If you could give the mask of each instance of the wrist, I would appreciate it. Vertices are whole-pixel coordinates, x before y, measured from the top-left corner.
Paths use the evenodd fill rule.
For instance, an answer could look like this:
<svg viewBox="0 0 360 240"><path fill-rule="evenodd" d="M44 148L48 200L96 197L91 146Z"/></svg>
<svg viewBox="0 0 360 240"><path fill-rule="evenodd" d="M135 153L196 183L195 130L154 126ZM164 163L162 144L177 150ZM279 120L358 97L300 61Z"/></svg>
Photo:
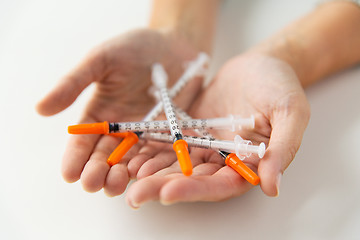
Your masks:
<svg viewBox="0 0 360 240"><path fill-rule="evenodd" d="M149 28L157 30L164 33L187 41L200 51L210 52L212 47L212 43L215 27L216 18L219 2L219 0L174 0L170 1L166 0L154 0L152 12L149 23Z"/></svg>
<svg viewBox="0 0 360 240"><path fill-rule="evenodd" d="M176 27L157 27L149 26L149 28L157 31L161 33L167 37L171 39L176 39L182 42L188 43L190 45L199 52L206 52L207 54L211 54L212 50L212 45L213 41L211 34L207 35L209 37L204 37L205 35L206 34L202 35L198 34Z"/></svg>
<svg viewBox="0 0 360 240"><path fill-rule="evenodd" d="M299 80L303 87L305 87L308 85L306 81L309 77L309 70L304 62L306 57L302 48L302 44L295 35L283 35L281 36L277 36L266 41L260 44L249 50L249 53L256 54L278 59L283 62L290 66L296 74ZM314 69L311 70L314 71Z"/></svg>
<svg viewBox="0 0 360 240"><path fill-rule="evenodd" d="M272 37L250 50L275 57L289 64L296 73L302 85L306 87L328 75L356 64L360 61L360 52L353 50L358 48L358 44L360 41L360 33L359 29L360 19L360 9L354 4L342 1L333 1L322 5L303 18L296 21Z"/></svg>

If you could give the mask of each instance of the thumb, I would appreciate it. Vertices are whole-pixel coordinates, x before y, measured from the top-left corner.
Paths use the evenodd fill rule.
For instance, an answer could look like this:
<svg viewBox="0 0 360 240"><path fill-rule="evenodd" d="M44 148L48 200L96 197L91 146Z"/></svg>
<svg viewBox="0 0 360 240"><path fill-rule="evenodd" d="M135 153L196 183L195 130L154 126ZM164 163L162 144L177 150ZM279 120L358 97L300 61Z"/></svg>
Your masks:
<svg viewBox="0 0 360 240"><path fill-rule="evenodd" d="M283 173L295 157L295 155L301 144L303 134L306 128L310 115L309 108L304 108L304 110L294 112L289 115L285 114L282 116L276 116L271 124L272 126L272 131L268 147L264 158L260 161L258 171L261 182L261 187L264 193L269 196L278 196L281 178Z"/></svg>
<svg viewBox="0 0 360 240"><path fill-rule="evenodd" d="M39 101L36 107L37 112L42 115L46 116L50 116L60 112L65 109L72 104L84 89L91 83L99 80L102 72L103 63L100 59L99 55L93 55L86 58L79 65L63 78L61 80L43 99Z"/></svg>

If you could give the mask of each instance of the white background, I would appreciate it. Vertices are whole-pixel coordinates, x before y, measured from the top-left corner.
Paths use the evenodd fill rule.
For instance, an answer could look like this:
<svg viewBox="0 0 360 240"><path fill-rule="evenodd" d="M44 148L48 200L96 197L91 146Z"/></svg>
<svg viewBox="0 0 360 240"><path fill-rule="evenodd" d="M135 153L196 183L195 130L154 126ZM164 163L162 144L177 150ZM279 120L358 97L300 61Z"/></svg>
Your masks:
<svg viewBox="0 0 360 240"><path fill-rule="evenodd" d="M60 160L68 137L66 127L78 120L81 111L91 92L91 88L81 95L77 102L67 110L51 118L38 117L34 109L36 102L95 45L113 36L133 28L145 26L149 15L150 1L123 1L119 0L91 1L20 0L12 1L0 0L0 104L1 109L0 126L0 239L222 239L360 239L360 233L360 173L359 137L360 133L360 67L351 69L324 80L306 91L312 108L312 116L300 150L283 177L280 196L276 198L270 198L263 195L258 187L243 196L219 203L187 203L165 207L156 202L146 204L138 210L133 210L127 206L123 196L108 199L102 192L92 194L84 192L79 183L67 184L60 177ZM211 68L213 74L226 59L241 52L260 41L295 19L316 7L315 0L299 1L271 0L266 1L228 1L223 3L219 20L213 62Z"/></svg>

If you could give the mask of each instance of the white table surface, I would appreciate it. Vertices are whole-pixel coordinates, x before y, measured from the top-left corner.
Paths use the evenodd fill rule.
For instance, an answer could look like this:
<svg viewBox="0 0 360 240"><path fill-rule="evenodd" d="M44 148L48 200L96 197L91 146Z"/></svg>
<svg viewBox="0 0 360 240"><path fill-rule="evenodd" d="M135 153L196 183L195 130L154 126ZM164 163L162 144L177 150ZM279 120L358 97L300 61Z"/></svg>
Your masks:
<svg viewBox="0 0 360 240"><path fill-rule="evenodd" d="M0 239L235 239L360 239L360 173L359 137L360 133L360 67L351 69L324 80L306 91L312 108L312 116L300 150L283 177L280 196L276 198L266 197L258 187L243 196L219 203L187 203L165 207L156 202L146 204L138 210L131 209L126 204L123 196L108 198L101 192L91 194L83 191L79 183L68 184L63 181L60 174L60 161L68 136L66 130L67 125L78 120L81 111L91 92L91 88L81 95L77 102L64 112L49 118L38 116L34 109L35 103L70 69L95 45L113 36L133 28L145 26L149 15L150 1L125 1L117 0L95 1L16 0L12 1L0 1L0 104L1 110L0 129ZM263 39L316 6L316 0L298 1L273 0L265 1L241 1L226 1L222 6L212 66L212 74L227 59Z"/></svg>

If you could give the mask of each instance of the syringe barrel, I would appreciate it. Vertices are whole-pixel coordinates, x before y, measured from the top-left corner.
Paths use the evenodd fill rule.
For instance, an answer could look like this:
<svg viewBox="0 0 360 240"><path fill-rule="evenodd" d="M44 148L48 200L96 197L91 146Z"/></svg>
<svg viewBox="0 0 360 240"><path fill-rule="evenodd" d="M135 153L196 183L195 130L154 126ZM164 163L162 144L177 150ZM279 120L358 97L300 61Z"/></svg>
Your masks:
<svg viewBox="0 0 360 240"><path fill-rule="evenodd" d="M155 63L152 67L152 81L155 86L159 89L160 94L163 105L163 107L166 117L168 121L171 134L174 138L174 141L179 140L182 138L182 134L181 129L178 125L177 123L177 119L176 114L172 105L172 102L167 89L166 87L167 77L165 70L161 64L157 63Z"/></svg>
<svg viewBox="0 0 360 240"><path fill-rule="evenodd" d="M188 144L189 146L203 148L207 149L211 148L211 140L204 138L188 136L184 135L186 136L183 136L183 140L185 140ZM171 143L173 142L173 138L170 134L166 133L152 133L144 132L140 137L145 139L158 141L163 142Z"/></svg>
<svg viewBox="0 0 360 240"><path fill-rule="evenodd" d="M163 106L162 102L160 102L162 101L158 102L152 110L145 116L143 120L145 121L149 121L153 120L162 112Z"/></svg>
<svg viewBox="0 0 360 240"><path fill-rule="evenodd" d="M166 133L151 133L145 132L140 135L141 138L149 140L155 140L160 142L173 143L173 138L170 134Z"/></svg>
<svg viewBox="0 0 360 240"><path fill-rule="evenodd" d="M188 136L184 135L183 138L188 144L189 146L194 147L209 149L216 149L221 151L230 152L235 152L238 157L242 160L248 157L252 154L257 154L261 158L265 155L265 145L266 144L262 143L258 146L252 145L250 141L237 138L236 137L237 141L218 140L213 138L210 139L205 137L198 137ZM150 140L173 143L173 137L167 133L143 133L140 137Z"/></svg>
<svg viewBox="0 0 360 240"><path fill-rule="evenodd" d="M185 71L185 72L169 91L169 94L170 98L174 98L193 77L197 74L198 74L201 69L203 69L204 64L206 64L209 60L209 58L207 54L203 53L199 53L197 57L194 61L190 62L189 66ZM154 120L161 112L163 108L162 102L160 100L155 106L144 118L143 120L146 121Z"/></svg>
<svg viewBox="0 0 360 240"><path fill-rule="evenodd" d="M215 128L222 128L224 129L231 128L231 119L227 118L218 118L214 119L209 119L207 120L208 124Z"/></svg>
<svg viewBox="0 0 360 240"><path fill-rule="evenodd" d="M229 117L232 121L232 123L233 131L238 130L240 130L242 128L248 128L253 129L255 126L255 119L253 115L250 116L252 117L247 118L243 118L239 116L234 115L230 115L230 117Z"/></svg>
<svg viewBox="0 0 360 240"><path fill-rule="evenodd" d="M154 63L152 66L152 81L155 86L159 89L164 88L166 88L168 78L164 68L163 67L160 63Z"/></svg>
<svg viewBox="0 0 360 240"><path fill-rule="evenodd" d="M203 69L205 64L209 61L209 56L205 53L202 52L198 54L197 58L189 63L189 67L187 68L185 72L176 83L169 91L169 95L172 99L187 83L187 82L197 75Z"/></svg>
<svg viewBox="0 0 360 240"><path fill-rule="evenodd" d="M193 147L197 147L201 148L210 149L211 147L211 140L210 140L206 138L197 137L183 136L183 138L189 145Z"/></svg>
<svg viewBox="0 0 360 240"><path fill-rule="evenodd" d="M128 122L121 122L109 123L109 131L112 132L135 131L165 131L169 130L169 122L166 120L160 120L156 121L150 121ZM180 127L186 129L201 129L209 127L206 121L207 120L199 119L193 119L191 120L180 120L177 122L179 126Z"/></svg>
<svg viewBox="0 0 360 240"><path fill-rule="evenodd" d="M177 138L182 136L182 132L177 122L178 122L176 114L172 105L172 102L169 96L166 88L161 88L160 91L161 97L163 102L163 106L166 117L168 121L171 134L174 138Z"/></svg>
<svg viewBox="0 0 360 240"><path fill-rule="evenodd" d="M239 130L243 128L243 127L248 128L254 128L254 118L253 116L249 118L244 118L237 116L230 115L228 118L222 118L208 119L208 125L213 127L214 128L218 128L227 129L233 131Z"/></svg>

